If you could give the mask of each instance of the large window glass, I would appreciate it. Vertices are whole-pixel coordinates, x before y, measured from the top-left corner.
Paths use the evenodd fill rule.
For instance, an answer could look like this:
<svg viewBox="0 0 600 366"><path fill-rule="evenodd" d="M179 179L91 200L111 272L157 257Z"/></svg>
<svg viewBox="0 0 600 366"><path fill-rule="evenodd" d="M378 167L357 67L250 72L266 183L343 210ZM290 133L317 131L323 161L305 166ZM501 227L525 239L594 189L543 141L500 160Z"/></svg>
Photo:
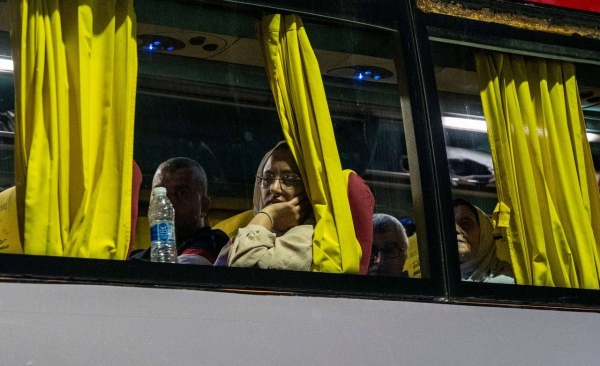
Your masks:
<svg viewBox="0 0 600 366"><path fill-rule="evenodd" d="M598 277L593 253L597 247L597 174L600 158L598 127L600 96L597 67L593 62L539 53L519 52L461 45L454 41L437 39L430 43L434 62L452 191L456 232L458 257L463 281L509 283L558 287L597 288ZM583 232L590 234L584 238L576 236Z"/></svg>
<svg viewBox="0 0 600 366"><path fill-rule="evenodd" d="M250 8L229 8L185 2L136 2L139 70L135 120L134 159L142 173L136 229L131 249L141 259L150 245L149 204L154 186L165 186L176 208L176 223L203 218L202 224L213 229L210 235L219 237L219 244L212 248L194 248L183 253L202 256L185 263L210 264L223 258L231 266L231 253L220 251L223 244L234 243L242 228L248 228L248 221L260 216L268 235L284 236L290 228L304 224L311 226L311 209L286 227L278 226L280 217L256 203L256 196L272 205L292 201L277 198L299 190L306 182L298 173L295 162L281 158L288 166L280 169L272 167L280 160L264 158L284 137L275 102L265 70L265 62L256 32L257 23L266 12ZM395 31L341 22L329 23L303 15L304 26L318 61L342 169L353 170L356 179L347 186L354 229L363 253L360 272L374 276L418 278L429 276L421 273L423 266L428 267L429 256L420 254L415 233L425 225L418 202L413 202L413 193L421 188L411 183L407 142L414 139L405 133L398 83L397 64L399 41ZM0 71L0 187L4 190L14 185L13 150L14 83L11 70ZM198 208L189 190L198 190L196 176L174 177L177 170L194 170L182 159L155 175L160 164L170 159L183 157L197 162L206 173L206 185ZM10 42L7 20L0 23L0 62L10 61ZM308 266L253 265L257 267L310 270L312 258L311 230L308 234ZM294 249L276 260L286 263L303 254ZM253 208L252 216L231 221ZM199 225L192 234L180 234L189 237L201 234ZM7 3L0 3L0 13L6 13ZM263 192L280 190L275 197ZM173 181L181 185L171 191ZM353 196L351 184L358 188ZM256 212L269 211L262 216Z"/></svg>
<svg viewBox="0 0 600 366"><path fill-rule="evenodd" d="M177 156L189 157L199 162L205 169L208 180L208 191L212 204L208 217L208 224L218 227L221 221L253 208L253 195L258 167L266 153L284 138L265 70L265 64L255 30L256 16L206 7L183 5L168 7L169 16L138 6L138 37L140 44L140 72L136 120L135 157L144 175L140 205L140 219L135 248L149 246L148 231L145 215L155 170L162 161ZM342 167L352 170L366 182L375 199L375 239L371 255L370 274L420 277L418 250L415 242L410 247L409 238L414 235L417 222L413 208L405 139L394 61L394 33L314 22L304 18L305 28L319 63ZM156 42L162 43L161 49L151 49Z"/></svg>

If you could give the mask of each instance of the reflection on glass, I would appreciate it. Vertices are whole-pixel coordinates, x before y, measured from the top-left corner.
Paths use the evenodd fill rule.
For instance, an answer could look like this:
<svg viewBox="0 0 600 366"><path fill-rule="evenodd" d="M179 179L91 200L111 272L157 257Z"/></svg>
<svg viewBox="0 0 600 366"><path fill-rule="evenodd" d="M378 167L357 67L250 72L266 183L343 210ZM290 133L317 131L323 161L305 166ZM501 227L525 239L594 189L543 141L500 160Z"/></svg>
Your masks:
<svg viewBox="0 0 600 366"><path fill-rule="evenodd" d="M139 52L140 74L136 121L135 158L144 173L143 192L150 187L150 172L155 171L157 163L171 156L187 156L197 161L205 168L212 202L208 223L234 237L252 218L236 216L251 210L257 167L263 157L283 136L265 72L265 65L254 31L255 18L242 13L223 12L216 8L197 8L181 5L173 5L171 19L182 19L176 24L164 24L164 17L157 18L153 12L139 11L138 38L145 40ZM416 222L414 217L406 148L397 88L392 35L384 32L311 23L309 19L302 19L319 63L332 120L342 168L351 169L366 182L375 199L375 212L390 215L400 222L408 237L414 236ZM406 264L400 266L400 273L418 278L419 259L416 244L405 248ZM268 186L280 188L289 184L282 176L277 178ZM141 246L147 241L143 234L136 238L136 245ZM261 214L254 217L264 219L265 225L270 226L270 216ZM143 219L146 203L142 194L141 214ZM366 253L364 272L368 269L370 256ZM176 48L168 51L163 40ZM239 225L230 225L233 216ZM195 21L186 21L193 13ZM262 209L272 216L268 206ZM413 266L407 272L406 265ZM167 36L183 43L170 40Z"/></svg>
<svg viewBox="0 0 600 366"><path fill-rule="evenodd" d="M431 42L439 93L453 196L476 210L480 230L492 218L491 239L469 240L468 230L457 223L457 242L463 280L489 282L496 274L509 275L503 268L511 264L516 284L588 288L598 288L597 260L588 255L588 243L595 246L599 239L600 220L597 213L597 173L600 160L599 129L600 104L597 66L581 63L574 64L541 57L525 57L507 53L490 56L491 52L440 42ZM479 261L466 272L465 263L473 263L481 254L481 240L493 242L495 254L489 254L494 264L478 276ZM478 80L495 80L497 72L500 83L479 84ZM500 56L503 61L501 68L496 62ZM566 267L573 269L565 272L557 269ZM567 201L570 209L563 209ZM578 253L575 260L570 253ZM514 72L507 76L509 67ZM578 222L576 229L572 222Z"/></svg>
<svg viewBox="0 0 600 366"><path fill-rule="evenodd" d="M283 136L269 83L265 73L265 62L255 32L256 16L215 6L174 3L157 11L155 2L136 4L139 71L136 113L134 158L142 173L138 218L132 250L146 250L151 242L147 213L153 177L160 163L174 157L187 157L199 163L205 171L211 204L204 221L206 226L220 228L231 238L252 218L237 216L251 210L257 167L263 157ZM365 182L375 201L374 212L392 217L402 238L395 250L375 244L372 251L366 246L361 268L364 274L375 259L398 259L394 269L370 271L379 275L420 277L420 260L414 232L419 220L414 215L406 144L399 99L394 54L395 41L392 33L363 27L331 25L304 19L304 24L319 64L342 168L352 170ZM14 84L11 71L0 71L0 150L0 190L14 186L13 147ZM0 28L0 61L10 59L10 39L7 28ZM286 176L276 176L270 186L288 187L296 184ZM235 216L237 225L219 225Z"/></svg>

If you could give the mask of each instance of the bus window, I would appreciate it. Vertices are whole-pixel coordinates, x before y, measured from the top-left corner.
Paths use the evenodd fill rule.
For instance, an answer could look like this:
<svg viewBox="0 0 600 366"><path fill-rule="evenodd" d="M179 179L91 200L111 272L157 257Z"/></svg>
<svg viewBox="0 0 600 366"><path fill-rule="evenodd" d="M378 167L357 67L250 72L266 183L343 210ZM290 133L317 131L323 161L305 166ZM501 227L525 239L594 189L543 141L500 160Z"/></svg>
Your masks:
<svg viewBox="0 0 600 366"><path fill-rule="evenodd" d="M598 127L600 96L598 67L584 62L561 61L550 55L525 56L508 52L494 52L438 40L430 42L435 68L435 76L439 97L453 199L457 241L450 245L457 245L462 280L480 282L512 283L532 285L584 288L598 288L595 260L586 253L597 241L598 218L596 212L598 191L597 180L600 157ZM568 223L574 219L586 228L576 228ZM574 270L569 274L559 271L560 267L569 267ZM593 269L594 275L586 275L588 266Z"/></svg>
<svg viewBox="0 0 600 366"><path fill-rule="evenodd" d="M203 224L217 228L232 217L253 209L253 195L258 183L257 169L266 153L284 137L265 69L265 63L255 29L264 12L178 2L143 2L136 5L139 73L136 104L134 160L143 172L135 237L131 250L142 252L150 246L150 232L147 214L155 173L161 163L175 157L185 157L197 161L206 172L208 194L212 204ZM360 242L364 257L360 273L390 277L427 278L428 256L419 252L426 244L424 239L417 246L416 233L424 221L416 207L422 204L413 200L414 183L410 179L409 159L398 88L398 72L394 58L398 41L396 31L341 23L331 24L305 17L304 25L319 64L342 168L353 171L374 198L375 224L371 230L371 211L359 209L359 213L369 212L368 226L354 226L357 238L368 227L368 241ZM0 184L4 189L14 185L12 157L13 140L14 83L10 72L0 74L0 143L6 148L0 149ZM0 35L0 60L11 58L8 24L2 24ZM274 175L275 185L288 186L288 182ZM234 239L236 230L225 231Z"/></svg>
<svg viewBox="0 0 600 366"><path fill-rule="evenodd" d="M169 17L138 7L138 29L140 73L136 112L135 158L143 173L139 226L136 248L143 249L149 245L146 213L153 175L159 163L171 157L182 156L194 159L202 165L208 178L208 193L212 201L207 224L219 227L224 220L253 208L253 195L258 167L266 153L284 138L265 71L265 65L254 29L258 17L243 13L234 14L217 9L180 4L172 5L167 11ZM342 168L352 170L365 181L375 200L374 213L386 215L385 225L376 228L368 272L373 275L420 277L420 261L416 244L408 245L419 222L414 212L407 158L407 152L393 55L394 33L363 28L334 26L303 19L305 28L319 63ZM175 48L149 49L155 42L167 42Z"/></svg>

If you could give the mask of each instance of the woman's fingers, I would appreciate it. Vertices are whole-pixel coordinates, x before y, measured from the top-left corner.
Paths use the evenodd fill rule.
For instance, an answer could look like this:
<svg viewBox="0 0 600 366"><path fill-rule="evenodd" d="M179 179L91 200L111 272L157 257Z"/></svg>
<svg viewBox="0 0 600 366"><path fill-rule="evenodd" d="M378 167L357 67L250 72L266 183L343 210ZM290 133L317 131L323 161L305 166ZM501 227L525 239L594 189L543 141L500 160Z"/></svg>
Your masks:
<svg viewBox="0 0 600 366"><path fill-rule="evenodd" d="M309 200L305 194L302 194L293 198L287 202L275 203L268 206L269 211L273 213L275 223L275 227L279 230L287 230L292 227L299 225L309 214L312 208Z"/></svg>
<svg viewBox="0 0 600 366"><path fill-rule="evenodd" d="M300 215L299 220L302 221L308 216L312 209L312 206L310 201L307 196L303 194L301 199L299 203L300 211L299 210Z"/></svg>

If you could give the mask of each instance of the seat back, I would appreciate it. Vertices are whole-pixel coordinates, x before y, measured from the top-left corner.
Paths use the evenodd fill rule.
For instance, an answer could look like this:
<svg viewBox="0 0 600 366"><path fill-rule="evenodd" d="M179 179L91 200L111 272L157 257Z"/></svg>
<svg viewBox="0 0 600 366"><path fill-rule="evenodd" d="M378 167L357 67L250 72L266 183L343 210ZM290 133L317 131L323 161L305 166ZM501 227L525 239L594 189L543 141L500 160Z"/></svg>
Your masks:
<svg viewBox="0 0 600 366"><path fill-rule="evenodd" d="M360 176L353 172L348 175L348 195L355 233L357 239L361 245L362 253L359 274L366 274L368 270L373 238L373 217L375 202L373 195L366 183Z"/></svg>
<svg viewBox="0 0 600 366"><path fill-rule="evenodd" d="M20 238L16 200L16 189L14 186L0 192L0 253L11 254L23 254L22 244Z"/></svg>
<svg viewBox="0 0 600 366"><path fill-rule="evenodd" d="M135 241L139 206L139 194L142 181L143 177L141 169L135 161L133 161L132 180L131 208L131 223L130 240L128 254L127 256L128 258L131 251L134 246Z"/></svg>

